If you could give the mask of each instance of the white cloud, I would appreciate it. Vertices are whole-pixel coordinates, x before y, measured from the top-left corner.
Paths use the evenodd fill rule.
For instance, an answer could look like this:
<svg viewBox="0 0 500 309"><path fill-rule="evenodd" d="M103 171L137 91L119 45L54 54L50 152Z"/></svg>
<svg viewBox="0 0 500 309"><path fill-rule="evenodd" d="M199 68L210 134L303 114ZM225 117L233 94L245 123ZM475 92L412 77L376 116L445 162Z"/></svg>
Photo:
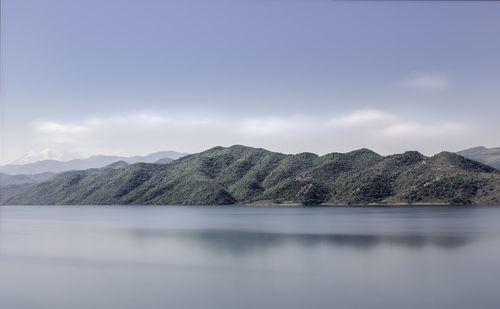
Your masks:
<svg viewBox="0 0 500 309"><path fill-rule="evenodd" d="M235 132L238 126L236 122L223 122L219 119L181 115L166 115L151 113L136 113L125 115L115 115L104 117L90 117L74 123L51 121L37 121L31 124L34 131L34 148L38 152L42 149L49 147L63 153L72 153L79 157L100 154L111 154L118 155L141 154L160 150L177 149L185 151L193 151L193 146L206 145L213 137L227 135L231 132ZM194 145L190 147L185 147L187 143Z"/></svg>
<svg viewBox="0 0 500 309"><path fill-rule="evenodd" d="M247 120L243 120L238 126L238 131L245 134L253 134L262 135L277 134L287 130L287 123L280 119L249 119Z"/></svg>
<svg viewBox="0 0 500 309"><path fill-rule="evenodd" d="M424 74L420 74L416 75L409 79L402 81L401 84L404 87L416 90L423 91L439 91L448 89L451 85L451 81L445 74L439 73L426 73Z"/></svg>
<svg viewBox="0 0 500 309"><path fill-rule="evenodd" d="M51 121L46 121L44 122L38 122L34 124L35 129L38 131L43 132L48 134L61 133L81 133L86 131L89 129L85 126L79 125L66 124L62 124L57 122Z"/></svg>
<svg viewBox="0 0 500 309"><path fill-rule="evenodd" d="M395 116L384 111L367 109L361 109L344 116L332 119L327 124L334 127L342 127L363 126L370 125L376 123L386 123L394 121L396 118Z"/></svg>
<svg viewBox="0 0 500 309"><path fill-rule="evenodd" d="M455 123L437 123L439 124L426 123L409 120L394 114L379 110L371 110L362 109L353 112L347 115L331 119L328 123L330 127L338 129L347 130L349 134L354 135L359 134L381 138L397 138L401 137L408 138L418 138L438 136L449 134L455 134L465 129L463 125Z"/></svg>
<svg viewBox="0 0 500 309"><path fill-rule="evenodd" d="M53 149L59 153L72 153L82 157L98 154L133 155L163 150L174 150L186 152L198 152L217 145L226 146L238 144L267 148L271 150L292 153L306 151L321 153L336 151L348 151L358 148L367 147L385 154L412 149L420 150L426 153L440 151L464 138L465 126L461 124L445 122L438 123L409 119L383 110L369 109L361 109L329 119L325 116L296 115L292 116L280 115L261 117L244 117L236 118L230 115L221 115L211 118L194 114L190 115L143 113L86 118L73 123L52 121L38 121L32 125L34 136L32 149L39 151L46 148Z"/></svg>
<svg viewBox="0 0 500 309"><path fill-rule="evenodd" d="M43 149L48 148L55 148L50 145L73 144L77 141L82 141L86 139L90 132L90 127L85 125L79 124L69 124L52 121L39 121L32 124L32 126L35 130L36 136L41 143Z"/></svg>
<svg viewBox="0 0 500 309"><path fill-rule="evenodd" d="M303 116L293 116L288 118L280 117L252 118L243 119L236 122L237 131L246 135L263 136L268 136L285 135L291 133L303 132L307 130L312 126L311 119Z"/></svg>
<svg viewBox="0 0 500 309"><path fill-rule="evenodd" d="M433 125L429 125L421 124L413 122L408 122L406 123L399 123L386 127L380 131L380 135L388 137L434 137L441 136L451 134L457 134L462 132L466 129L464 126L459 124L449 123Z"/></svg>
<svg viewBox="0 0 500 309"><path fill-rule="evenodd" d="M421 130L422 129L420 125L416 123L405 123L401 122L393 125L388 126L380 130L381 135L390 136L404 136L418 134Z"/></svg>

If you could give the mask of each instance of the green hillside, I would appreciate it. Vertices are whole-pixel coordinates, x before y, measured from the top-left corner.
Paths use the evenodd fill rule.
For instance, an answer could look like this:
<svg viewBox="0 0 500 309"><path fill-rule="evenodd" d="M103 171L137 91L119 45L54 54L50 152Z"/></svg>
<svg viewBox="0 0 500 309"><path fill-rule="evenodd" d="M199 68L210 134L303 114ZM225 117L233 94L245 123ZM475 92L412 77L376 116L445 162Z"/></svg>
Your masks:
<svg viewBox="0 0 500 309"><path fill-rule="evenodd" d="M415 204L422 203L469 204L500 204L500 171L452 153L443 152L432 157L426 157L417 152L409 152L383 157L368 149L362 149L346 153L333 153L321 156L310 153L289 155L238 145L228 148L216 147L200 153L186 156L167 164L151 164L141 163L115 168L94 169L62 173L45 183L11 188L1 198L3 204L151 204L164 205L169 204L186 205L239 204L301 204L308 205L331 204Z"/></svg>

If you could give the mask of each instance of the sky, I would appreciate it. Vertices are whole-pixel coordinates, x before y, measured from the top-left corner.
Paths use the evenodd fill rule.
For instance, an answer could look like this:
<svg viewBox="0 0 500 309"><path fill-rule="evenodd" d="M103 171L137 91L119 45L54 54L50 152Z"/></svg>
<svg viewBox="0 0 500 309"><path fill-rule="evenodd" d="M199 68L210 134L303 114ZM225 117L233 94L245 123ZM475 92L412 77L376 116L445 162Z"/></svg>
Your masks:
<svg viewBox="0 0 500 309"><path fill-rule="evenodd" d="M500 146L500 2L330 1L255 1L77 0L2 0L1 19L0 164L10 163L28 154L64 160L98 154L121 155L139 155L165 150L194 153L219 145L243 144L286 153L312 152L320 154L349 151L365 147L384 155L415 149L429 156L444 150L455 151L479 145L490 147Z"/></svg>

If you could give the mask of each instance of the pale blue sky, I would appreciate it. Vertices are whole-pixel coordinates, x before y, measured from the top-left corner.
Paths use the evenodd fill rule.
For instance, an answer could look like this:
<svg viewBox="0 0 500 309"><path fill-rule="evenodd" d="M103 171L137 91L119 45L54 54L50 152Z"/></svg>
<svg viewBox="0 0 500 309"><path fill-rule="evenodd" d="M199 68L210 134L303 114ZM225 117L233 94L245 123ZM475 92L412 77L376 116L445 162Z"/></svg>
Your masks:
<svg viewBox="0 0 500 309"><path fill-rule="evenodd" d="M367 147L384 154L414 149L430 154L443 150L457 150L475 145L500 146L500 55L500 2L428 2L249 1L81 0L2 0L2 27L2 163L10 162L28 152L49 148L68 157L96 154L139 154L168 149L193 152L217 145L246 144L286 152L310 151L320 153Z"/></svg>

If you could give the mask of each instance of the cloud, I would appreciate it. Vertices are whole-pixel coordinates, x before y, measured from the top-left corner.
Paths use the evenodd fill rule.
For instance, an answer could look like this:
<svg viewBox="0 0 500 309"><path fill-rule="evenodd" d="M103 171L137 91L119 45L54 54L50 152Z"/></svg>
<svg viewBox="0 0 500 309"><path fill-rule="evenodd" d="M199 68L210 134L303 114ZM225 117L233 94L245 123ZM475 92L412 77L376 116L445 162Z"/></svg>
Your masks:
<svg viewBox="0 0 500 309"><path fill-rule="evenodd" d="M78 141L85 140L88 135L90 131L89 127L85 125L75 124L68 124L52 121L39 121L32 124L32 126L35 130L38 139L44 143L53 145L58 144L72 144ZM44 146L43 148L48 148Z"/></svg>
<svg viewBox="0 0 500 309"><path fill-rule="evenodd" d="M423 131L422 126L416 123L406 123L400 122L402 123L397 123L386 127L382 129L379 131L380 135L387 136L393 136L391 137L399 136L403 136L414 135L419 133Z"/></svg>
<svg viewBox="0 0 500 309"><path fill-rule="evenodd" d="M33 123L33 150L49 148L61 153L72 153L82 157L98 154L121 155L130 155L143 154L163 150L175 150L185 152L198 152L218 145L227 146L234 144L243 144L282 152L295 153L305 151L315 152L320 154L335 151L348 151L358 148L367 147L384 154L414 149L429 153L440 151L465 137L466 125L442 121L438 123L409 119L388 111L373 109L359 109L346 114L334 117L305 115L267 115L263 117L251 117L220 114L216 117L206 117L206 115L186 114L139 113L85 118L72 123L47 120Z"/></svg>
<svg viewBox="0 0 500 309"><path fill-rule="evenodd" d="M407 123L399 123L384 128L380 131L380 135L388 137L434 137L463 132L465 128L462 124L449 123L434 125L428 125L411 122Z"/></svg>
<svg viewBox="0 0 500 309"><path fill-rule="evenodd" d="M237 131L245 135L258 136L274 136L279 135L283 136L289 134L295 134L306 131L311 127L312 123L310 118L302 116L292 116L287 118L281 117L249 118L240 120L236 122Z"/></svg>
<svg viewBox="0 0 500 309"><path fill-rule="evenodd" d="M328 123L329 126L336 127L344 127L363 126L370 125L376 123L386 123L394 121L396 118L395 116L384 111L367 109L361 109L344 116L332 119Z"/></svg>
<svg viewBox="0 0 500 309"><path fill-rule="evenodd" d="M424 91L440 91L448 89L451 85L451 81L445 74L439 73L427 73L425 74L420 74L416 75L409 79L405 80L400 83L403 87L415 90Z"/></svg>
<svg viewBox="0 0 500 309"><path fill-rule="evenodd" d="M253 134L260 135L279 134L288 130L287 122L280 119L249 119L247 120L243 120L238 126L238 131L242 133L246 134L255 135Z"/></svg>
<svg viewBox="0 0 500 309"><path fill-rule="evenodd" d="M49 134L66 133L80 133L85 132L89 129L85 126L80 125L62 124L57 122L51 121L47 121L43 122L37 122L33 125L37 131Z"/></svg>
<svg viewBox="0 0 500 309"><path fill-rule="evenodd" d="M162 144L174 141L179 145L183 137L194 139L203 136L208 132L218 131L219 121L215 119L191 117L184 115L166 115L151 113L134 113L123 115L114 115L103 117L89 117L73 123L61 122L50 120L33 122L32 126L34 133L34 139L38 149L51 148L63 152L75 152L83 156L98 154L125 154L130 153L134 154L145 152L140 148L146 148L146 151L155 151L159 148L163 148Z"/></svg>
<svg viewBox="0 0 500 309"><path fill-rule="evenodd" d="M334 118L327 122L329 127L339 129L348 130L351 135L359 134L381 138L401 138L418 139L426 137L430 138L450 134L455 134L464 130L466 126L456 123L440 123L436 124L420 122L403 118L398 115L379 110L373 110L361 109L340 117Z"/></svg>

